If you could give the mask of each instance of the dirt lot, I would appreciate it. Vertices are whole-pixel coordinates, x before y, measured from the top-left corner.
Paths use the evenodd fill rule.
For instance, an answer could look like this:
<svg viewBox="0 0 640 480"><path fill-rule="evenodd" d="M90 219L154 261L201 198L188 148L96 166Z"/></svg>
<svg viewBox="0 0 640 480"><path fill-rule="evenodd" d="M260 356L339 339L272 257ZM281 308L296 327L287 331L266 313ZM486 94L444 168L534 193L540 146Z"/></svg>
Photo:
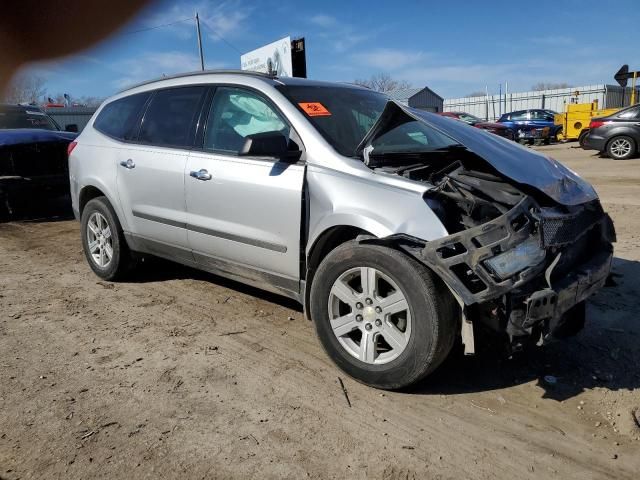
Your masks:
<svg viewBox="0 0 640 480"><path fill-rule="evenodd" d="M590 301L587 330L568 342L554 344L526 358L506 360L489 348L474 357L452 356L435 375L409 392L385 393L361 385L341 374L323 353L311 326L293 302L163 261L146 267L132 282L113 284L99 281L86 264L81 251L78 223L67 219L18 221L0 225L0 478L326 478L437 479L526 478L547 479L637 478L640 470L640 431L633 414L640 405L640 328L637 321L640 303L640 160L614 162L563 144L542 148L594 183L617 226L615 283ZM548 374L558 379L554 386L544 381ZM338 383L342 377L351 406Z"/></svg>

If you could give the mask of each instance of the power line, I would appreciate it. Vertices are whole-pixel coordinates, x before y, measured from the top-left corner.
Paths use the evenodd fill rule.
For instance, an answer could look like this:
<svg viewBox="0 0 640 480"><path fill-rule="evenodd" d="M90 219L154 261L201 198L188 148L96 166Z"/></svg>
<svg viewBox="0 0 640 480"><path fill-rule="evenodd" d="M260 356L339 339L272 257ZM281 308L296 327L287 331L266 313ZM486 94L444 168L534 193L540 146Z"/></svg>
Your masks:
<svg viewBox="0 0 640 480"><path fill-rule="evenodd" d="M231 48L240 54L242 54L242 52L232 44L228 41L221 35L218 33L211 27L205 22L203 22L203 25L209 29L209 31L225 43Z"/></svg>
<svg viewBox="0 0 640 480"><path fill-rule="evenodd" d="M122 33L126 35L128 34L132 34L144 32L152 30L169 26L173 25L187 21L193 21L195 17L188 17L190 18L186 18L169 23L159 25L142 29L132 31L124 32Z"/></svg>
<svg viewBox="0 0 640 480"><path fill-rule="evenodd" d="M189 17L183 19L168 23L145 28L132 31L124 32L122 33L125 35L140 33L153 30L170 26L188 21L194 21L196 17ZM201 23L214 35L222 41L228 46L237 52L237 53L242 54L240 50L221 35L217 32L205 22Z"/></svg>

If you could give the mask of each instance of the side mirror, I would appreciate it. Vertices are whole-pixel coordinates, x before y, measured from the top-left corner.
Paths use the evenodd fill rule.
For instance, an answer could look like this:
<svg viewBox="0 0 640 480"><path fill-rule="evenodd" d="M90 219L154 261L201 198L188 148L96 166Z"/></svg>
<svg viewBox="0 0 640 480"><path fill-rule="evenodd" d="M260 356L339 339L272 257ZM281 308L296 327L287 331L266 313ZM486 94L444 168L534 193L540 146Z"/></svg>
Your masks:
<svg viewBox="0 0 640 480"><path fill-rule="evenodd" d="M286 136L279 132L263 132L246 136L244 144L238 154L242 156L260 156L275 157L284 160L291 159L296 161L299 159L301 152L289 150L289 142Z"/></svg>
<svg viewBox="0 0 640 480"><path fill-rule="evenodd" d="M78 125L76 124L67 124L65 127L65 131L68 132L78 133Z"/></svg>

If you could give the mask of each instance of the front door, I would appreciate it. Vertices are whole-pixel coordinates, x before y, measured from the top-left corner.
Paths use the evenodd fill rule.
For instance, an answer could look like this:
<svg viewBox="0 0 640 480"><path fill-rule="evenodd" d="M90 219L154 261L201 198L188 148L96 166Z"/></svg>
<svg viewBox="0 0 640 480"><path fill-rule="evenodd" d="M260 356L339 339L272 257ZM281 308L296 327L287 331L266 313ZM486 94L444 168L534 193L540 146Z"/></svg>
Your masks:
<svg viewBox="0 0 640 480"><path fill-rule="evenodd" d="M304 168L302 163L283 162L277 158L239 156L247 135L268 132L280 132L291 140L295 135L285 118L265 96L252 90L233 87L218 87L207 116L202 150L190 152L185 173L185 185L188 237L195 259L206 268L272 290L298 292L300 271L300 238Z"/></svg>

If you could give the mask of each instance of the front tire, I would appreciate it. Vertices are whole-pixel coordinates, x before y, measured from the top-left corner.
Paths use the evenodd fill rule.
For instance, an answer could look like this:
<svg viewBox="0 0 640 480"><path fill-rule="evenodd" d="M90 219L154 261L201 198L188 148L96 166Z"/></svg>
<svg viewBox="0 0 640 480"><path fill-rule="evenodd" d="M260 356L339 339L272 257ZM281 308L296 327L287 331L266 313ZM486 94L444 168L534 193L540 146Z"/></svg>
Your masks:
<svg viewBox="0 0 640 480"><path fill-rule="evenodd" d="M610 140L607 145L607 153L610 158L617 160L624 160L632 158L636 153L636 144L633 138L626 136L617 136Z"/></svg>
<svg viewBox="0 0 640 480"><path fill-rule="evenodd" d="M420 380L436 369L450 352L455 339L459 315L457 305L445 285L427 268L403 253L383 246L361 244L352 240L336 248L322 262L314 278L311 290L311 314L320 342L333 361L346 373L362 383L382 389L396 389L408 386Z"/></svg>
<svg viewBox="0 0 640 480"><path fill-rule="evenodd" d="M89 201L84 208L81 217L81 232L83 249L89 265L96 274L104 280L113 281L124 277L129 271L133 265L131 253L125 240L124 234L116 215L106 197L98 197Z"/></svg>

